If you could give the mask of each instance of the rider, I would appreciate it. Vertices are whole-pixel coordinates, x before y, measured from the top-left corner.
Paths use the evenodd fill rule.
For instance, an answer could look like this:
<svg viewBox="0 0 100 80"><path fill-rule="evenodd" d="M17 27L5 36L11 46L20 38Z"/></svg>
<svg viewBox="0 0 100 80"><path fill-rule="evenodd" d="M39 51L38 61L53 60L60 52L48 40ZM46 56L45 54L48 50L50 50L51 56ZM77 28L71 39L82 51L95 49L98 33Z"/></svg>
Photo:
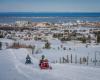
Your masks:
<svg viewBox="0 0 100 80"><path fill-rule="evenodd" d="M26 61L25 64L30 64L31 62L31 58L28 54L26 57Z"/></svg>
<svg viewBox="0 0 100 80"><path fill-rule="evenodd" d="M40 61L39 65L41 69L45 69L49 68L48 60L44 58L46 57L43 55L42 54L42 59Z"/></svg>

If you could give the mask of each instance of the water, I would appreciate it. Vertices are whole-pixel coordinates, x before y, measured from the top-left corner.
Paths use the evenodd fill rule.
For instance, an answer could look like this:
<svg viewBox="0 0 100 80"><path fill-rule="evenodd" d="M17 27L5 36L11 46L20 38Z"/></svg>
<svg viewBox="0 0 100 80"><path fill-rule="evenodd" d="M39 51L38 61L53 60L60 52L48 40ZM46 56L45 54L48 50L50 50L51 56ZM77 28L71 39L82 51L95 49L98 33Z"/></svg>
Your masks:
<svg viewBox="0 0 100 80"><path fill-rule="evenodd" d="M7 12L9 13L6 12L4 13L0 13L0 16L4 16L9 17L13 16L16 17L31 17L36 16L40 17L38 16L42 17L40 16L45 17L52 17L50 16L54 17L58 17L56 16L61 17L85 17L83 16L88 17L98 17L99 16L100 18L100 13L74 13L76 12L70 13L72 12L68 13L63 13L65 12L59 13L61 12L56 13L50 12L52 13L47 12L49 13L43 12L38 13L28 12Z"/></svg>
<svg viewBox="0 0 100 80"><path fill-rule="evenodd" d="M14 23L15 21L19 21L23 20L26 21L41 22L50 22L54 23L57 22L55 23L66 22L74 22L78 20L81 21L97 22L100 22L100 13L34 13L28 12L30 13L26 12L10 12L6 13L0 13L0 23Z"/></svg>

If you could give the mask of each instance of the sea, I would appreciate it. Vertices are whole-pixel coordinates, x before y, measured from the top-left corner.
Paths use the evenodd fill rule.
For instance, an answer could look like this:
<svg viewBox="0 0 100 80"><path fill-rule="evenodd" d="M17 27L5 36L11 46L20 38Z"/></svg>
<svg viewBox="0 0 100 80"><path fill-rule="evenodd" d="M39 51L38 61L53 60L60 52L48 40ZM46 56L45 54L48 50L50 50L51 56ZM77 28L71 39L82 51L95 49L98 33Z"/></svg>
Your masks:
<svg viewBox="0 0 100 80"><path fill-rule="evenodd" d="M14 23L17 21L24 21L39 22L44 22L59 23L74 22L78 21L85 22L100 22L100 13L96 13L95 11L95 13L93 12L89 13L85 12L84 13L80 12L55 12L57 13L51 12L1 12L0 15L0 23L9 23L7 24L11 23L9 24Z"/></svg>

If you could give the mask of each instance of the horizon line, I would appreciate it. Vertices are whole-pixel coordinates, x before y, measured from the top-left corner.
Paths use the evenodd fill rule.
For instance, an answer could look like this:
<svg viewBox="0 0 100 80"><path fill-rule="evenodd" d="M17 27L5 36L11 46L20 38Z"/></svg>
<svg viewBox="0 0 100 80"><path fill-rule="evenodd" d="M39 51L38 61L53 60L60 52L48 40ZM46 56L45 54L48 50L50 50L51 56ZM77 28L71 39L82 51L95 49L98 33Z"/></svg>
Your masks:
<svg viewBox="0 0 100 80"><path fill-rule="evenodd" d="M60 11L56 12L50 12L46 11L48 12L45 11L41 12L43 11L38 12L37 10L37 12L29 11L28 12L24 11L20 12L22 11L8 11L10 12L5 11L7 12L3 11L5 12L0 12L1 13L100 13L99 11L97 12L93 11L95 12L89 11L91 12L84 12L86 11L81 12L83 11L78 12L72 11L74 12L65 12L67 11L63 12L58 12Z"/></svg>

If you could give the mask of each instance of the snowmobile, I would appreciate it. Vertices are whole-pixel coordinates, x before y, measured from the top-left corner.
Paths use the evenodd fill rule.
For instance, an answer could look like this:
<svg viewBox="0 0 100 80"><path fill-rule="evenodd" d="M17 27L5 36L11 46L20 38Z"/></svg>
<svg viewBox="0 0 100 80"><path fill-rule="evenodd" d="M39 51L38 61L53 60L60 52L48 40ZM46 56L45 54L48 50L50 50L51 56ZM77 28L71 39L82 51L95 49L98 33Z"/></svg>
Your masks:
<svg viewBox="0 0 100 80"><path fill-rule="evenodd" d="M28 55L27 55L25 64L31 64L32 63L31 60L30 56Z"/></svg>
<svg viewBox="0 0 100 80"><path fill-rule="evenodd" d="M39 68L40 67L42 69L52 69L52 68L49 64L47 59L43 60L40 60Z"/></svg>

